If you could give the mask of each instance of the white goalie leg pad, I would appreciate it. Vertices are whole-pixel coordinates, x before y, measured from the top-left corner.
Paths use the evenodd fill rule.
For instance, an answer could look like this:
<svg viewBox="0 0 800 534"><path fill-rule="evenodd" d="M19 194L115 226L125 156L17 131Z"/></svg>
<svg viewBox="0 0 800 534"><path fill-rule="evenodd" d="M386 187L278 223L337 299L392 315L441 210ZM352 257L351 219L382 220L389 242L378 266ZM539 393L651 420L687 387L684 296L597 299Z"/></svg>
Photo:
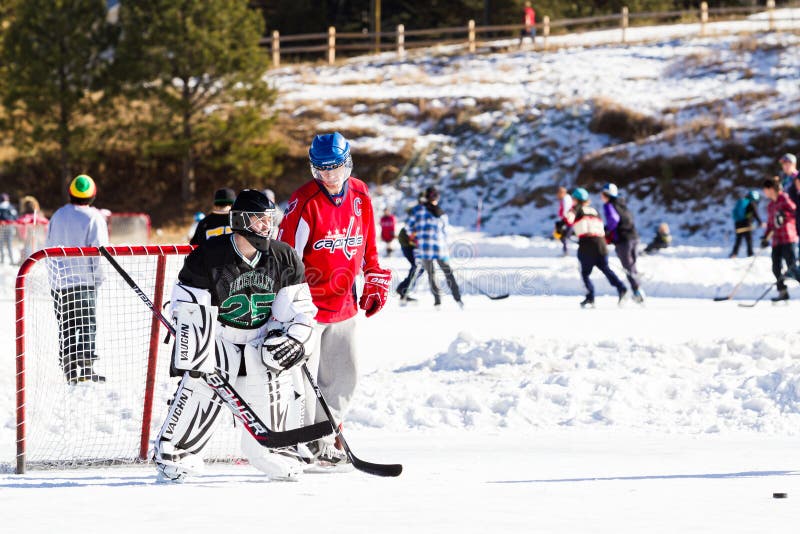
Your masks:
<svg viewBox="0 0 800 534"><path fill-rule="evenodd" d="M291 371L279 373L266 367L261 360L260 344L253 343L245 346L245 363L247 370L247 376L237 378L236 388L259 417L273 430L280 431L301 427L303 422L303 384L298 385L296 373ZM273 480L296 480L300 475L305 465L300 459L286 451L273 451L260 445L248 433L242 432L242 451L247 457L252 465L266 474Z"/></svg>
<svg viewBox="0 0 800 534"><path fill-rule="evenodd" d="M215 355L215 327L217 320L217 307L208 306L185 302L178 302L173 305L173 317L176 330L176 337L173 349L173 368L179 371L190 371L204 373L210 373L214 371Z"/></svg>
<svg viewBox="0 0 800 534"><path fill-rule="evenodd" d="M193 378L187 374L182 378L172 401L165 421L155 441L154 460L160 476L164 479L177 481L203 470L202 451L212 436L215 424L220 412L225 409L221 400L202 378ZM237 346L218 339L216 345L218 365L222 373L228 376L237 374L241 361L241 350Z"/></svg>
<svg viewBox="0 0 800 534"><path fill-rule="evenodd" d="M211 305L211 296L207 290L196 288L178 283L173 287L171 306L173 321L176 331L176 339L173 347L172 360L173 368L178 371L191 371L203 373L214 372L214 344L216 336L217 308Z"/></svg>

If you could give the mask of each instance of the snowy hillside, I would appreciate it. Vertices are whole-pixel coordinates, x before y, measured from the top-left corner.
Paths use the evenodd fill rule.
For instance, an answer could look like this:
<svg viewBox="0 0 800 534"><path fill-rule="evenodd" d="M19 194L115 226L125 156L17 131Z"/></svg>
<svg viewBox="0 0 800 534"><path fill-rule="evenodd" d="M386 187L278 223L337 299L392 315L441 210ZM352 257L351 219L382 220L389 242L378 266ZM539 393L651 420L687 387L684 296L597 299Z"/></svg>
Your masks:
<svg viewBox="0 0 800 534"><path fill-rule="evenodd" d="M442 202L457 225L474 226L480 201L484 229L491 233L548 234L552 227L555 185L585 185L595 192L608 180L616 181L630 198L641 228L651 230L661 221L669 222L678 236L700 244L718 240L730 231L729 214L735 196L757 185L759 180L778 171L777 156L786 151L800 151L797 134L800 105L800 37L795 33L753 33L711 38L679 37L696 34L696 28L673 27L633 29L653 43L627 46L568 47L555 52L508 51L470 56L447 48L437 55L418 54L403 62L390 55L350 60L342 66L289 67L270 72L269 78L281 91L279 106L291 120L311 122L319 130L339 129L354 139L358 174L358 154L399 154L409 161L396 185L406 199L393 207L402 212L422 186L436 183L448 191ZM764 28L763 15L750 22L730 23L729 31Z"/></svg>

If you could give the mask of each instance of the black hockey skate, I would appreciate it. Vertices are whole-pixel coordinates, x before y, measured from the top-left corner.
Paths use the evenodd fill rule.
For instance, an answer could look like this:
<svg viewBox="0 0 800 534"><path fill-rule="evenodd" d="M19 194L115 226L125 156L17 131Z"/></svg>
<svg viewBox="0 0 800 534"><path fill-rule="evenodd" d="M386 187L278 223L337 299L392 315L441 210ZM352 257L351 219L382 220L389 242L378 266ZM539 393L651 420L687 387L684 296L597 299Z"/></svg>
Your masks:
<svg viewBox="0 0 800 534"><path fill-rule="evenodd" d="M618 290L618 306L620 307L624 306L627 296L628 292L627 288L622 287L624 288Z"/></svg>
<svg viewBox="0 0 800 534"><path fill-rule="evenodd" d="M790 298L787 289L781 289L776 297L771 298L772 303L775 304L788 303Z"/></svg>
<svg viewBox="0 0 800 534"><path fill-rule="evenodd" d="M594 308L595 304L594 297L592 296L587 295L584 300L580 303L580 307L583 308Z"/></svg>
<svg viewBox="0 0 800 534"><path fill-rule="evenodd" d="M68 384L73 385L84 382L91 382L102 383L106 382L106 377L98 374L94 370L91 362L82 366L78 363L73 362L66 365L64 369L65 376Z"/></svg>

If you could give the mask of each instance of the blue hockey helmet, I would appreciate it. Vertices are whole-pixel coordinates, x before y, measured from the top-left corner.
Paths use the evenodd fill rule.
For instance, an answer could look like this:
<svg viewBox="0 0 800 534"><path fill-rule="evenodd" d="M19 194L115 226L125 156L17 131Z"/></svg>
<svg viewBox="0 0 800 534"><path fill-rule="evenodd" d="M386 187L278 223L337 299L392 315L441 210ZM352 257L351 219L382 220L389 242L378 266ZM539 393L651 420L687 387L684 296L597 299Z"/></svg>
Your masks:
<svg viewBox="0 0 800 534"><path fill-rule="evenodd" d="M753 201L755 202L759 202L761 194L756 190L752 190L748 193L747 197Z"/></svg>
<svg viewBox="0 0 800 534"><path fill-rule="evenodd" d="M578 187L571 192L571 196L577 201L584 202L589 200L589 195L588 191L584 188Z"/></svg>
<svg viewBox="0 0 800 534"><path fill-rule="evenodd" d="M350 154L350 145L343 135L337 132L329 134L324 134L316 135L312 141L309 151L310 162L312 167L319 170L331 170L342 166L348 163L352 166L352 162Z"/></svg>

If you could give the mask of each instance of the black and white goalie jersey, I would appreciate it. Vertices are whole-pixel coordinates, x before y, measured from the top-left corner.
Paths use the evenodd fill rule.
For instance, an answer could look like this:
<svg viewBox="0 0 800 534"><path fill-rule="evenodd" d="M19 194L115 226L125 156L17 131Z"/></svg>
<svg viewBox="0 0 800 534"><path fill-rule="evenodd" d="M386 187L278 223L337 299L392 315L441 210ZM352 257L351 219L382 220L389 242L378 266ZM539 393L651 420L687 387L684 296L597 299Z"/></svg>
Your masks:
<svg viewBox="0 0 800 534"><path fill-rule="evenodd" d="M271 315L271 307L277 292L284 287L305 283L304 267L301 260L293 248L282 242L271 240L266 251L259 251L250 263L237 253L232 237L211 239L188 255L178 277L181 284L207 290L211 293L211 304L219 308L218 321L222 324L241 329L256 329L264 325Z"/></svg>

